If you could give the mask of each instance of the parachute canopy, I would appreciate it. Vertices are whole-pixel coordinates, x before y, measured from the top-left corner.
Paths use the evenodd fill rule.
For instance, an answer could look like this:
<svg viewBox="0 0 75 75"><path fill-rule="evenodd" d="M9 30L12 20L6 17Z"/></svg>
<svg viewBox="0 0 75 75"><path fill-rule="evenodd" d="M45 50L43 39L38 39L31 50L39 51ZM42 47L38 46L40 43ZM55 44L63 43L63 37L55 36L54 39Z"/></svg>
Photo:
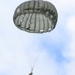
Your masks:
<svg viewBox="0 0 75 75"><path fill-rule="evenodd" d="M57 11L54 5L51 3L47 1L37 0L33 0L31 1L27 1L21 4L16 8L13 18L14 24L20 29L24 31L25 31L33 33L41 33L48 32L54 29L56 25L58 16Z"/></svg>

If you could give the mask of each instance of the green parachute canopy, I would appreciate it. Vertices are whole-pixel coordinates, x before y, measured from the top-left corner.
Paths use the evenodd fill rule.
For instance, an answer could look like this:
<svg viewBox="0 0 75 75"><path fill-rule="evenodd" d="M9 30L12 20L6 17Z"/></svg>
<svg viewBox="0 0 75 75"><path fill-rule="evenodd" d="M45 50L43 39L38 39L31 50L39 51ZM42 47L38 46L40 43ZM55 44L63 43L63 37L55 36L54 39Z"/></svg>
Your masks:
<svg viewBox="0 0 75 75"><path fill-rule="evenodd" d="M20 29L24 31L26 31L32 33L42 33L49 32L55 28L57 22L58 14L56 9L54 5L51 3L47 1L39 0L30 0L32 1L27 1L21 4L16 8L13 18L14 24Z"/></svg>

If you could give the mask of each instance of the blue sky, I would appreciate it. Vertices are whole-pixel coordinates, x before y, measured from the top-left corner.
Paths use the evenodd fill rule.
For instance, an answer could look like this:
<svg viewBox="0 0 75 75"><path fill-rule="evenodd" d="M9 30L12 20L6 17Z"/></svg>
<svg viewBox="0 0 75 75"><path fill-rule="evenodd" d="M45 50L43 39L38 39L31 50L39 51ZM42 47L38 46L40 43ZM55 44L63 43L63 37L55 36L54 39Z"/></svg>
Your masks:
<svg viewBox="0 0 75 75"><path fill-rule="evenodd" d="M17 28L16 27L13 22L13 17L14 11L17 6L23 2L25 1L23 0L16 0L18 1L12 0L1 0L0 3L0 37L0 75L28 75L30 71L31 67L32 64L33 66L36 61L36 63L34 69L34 75L75 75L75 9L75 0L50 0L50 2L54 4L57 9L58 13L58 21L55 29L52 31L48 33L44 34L30 34L26 32L22 31Z"/></svg>

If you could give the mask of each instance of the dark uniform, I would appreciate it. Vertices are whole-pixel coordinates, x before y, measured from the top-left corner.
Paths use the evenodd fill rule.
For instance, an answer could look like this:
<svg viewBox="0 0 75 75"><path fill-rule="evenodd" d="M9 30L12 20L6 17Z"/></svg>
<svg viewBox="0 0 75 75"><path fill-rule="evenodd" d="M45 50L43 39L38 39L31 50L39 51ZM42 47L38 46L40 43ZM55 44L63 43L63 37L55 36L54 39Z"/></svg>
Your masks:
<svg viewBox="0 0 75 75"><path fill-rule="evenodd" d="M30 75L34 74L32 73L32 72L28 74Z"/></svg>

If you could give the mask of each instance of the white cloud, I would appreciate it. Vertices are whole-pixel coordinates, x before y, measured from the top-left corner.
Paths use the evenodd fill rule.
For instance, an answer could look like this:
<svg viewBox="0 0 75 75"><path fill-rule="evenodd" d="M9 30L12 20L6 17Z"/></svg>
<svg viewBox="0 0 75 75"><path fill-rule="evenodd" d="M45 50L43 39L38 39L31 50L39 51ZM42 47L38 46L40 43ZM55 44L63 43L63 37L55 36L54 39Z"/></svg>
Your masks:
<svg viewBox="0 0 75 75"><path fill-rule="evenodd" d="M74 15L70 17L69 18L67 21L67 26L70 34L73 35L72 39L75 35L74 36L75 30L75 16Z"/></svg>
<svg viewBox="0 0 75 75"><path fill-rule="evenodd" d="M38 61L36 66L35 67L34 71L34 75L39 75L37 74L42 75L46 75L44 74L51 75L49 74L54 75L58 75L58 71L57 64L53 57L49 55L48 56L48 52L47 54L45 50L44 49L43 54L42 52L40 59L39 57L39 61ZM50 57L49 58L49 56L50 56Z"/></svg>
<svg viewBox="0 0 75 75"><path fill-rule="evenodd" d="M67 53L69 57L74 57L75 60L75 16L73 16L71 17L67 20L67 26L66 27L69 33L69 36L70 40L68 41L70 41L68 45L67 50L68 53Z"/></svg>
<svg viewBox="0 0 75 75"><path fill-rule="evenodd" d="M68 44L63 53L63 54L65 57L66 58L69 60L68 62L64 64L64 68L66 72L66 75L75 75L75 16L72 16L68 18L66 25L67 25L66 28L69 34L69 39L70 37Z"/></svg>
<svg viewBox="0 0 75 75"><path fill-rule="evenodd" d="M66 73L66 75L75 75L75 61L71 61L67 63L64 65L64 66Z"/></svg>
<svg viewBox="0 0 75 75"><path fill-rule="evenodd" d="M59 11L61 11L58 13L62 12L60 13L64 12L62 13L68 12L68 13L72 11L73 13L75 10L74 11L75 4L75 0L52 0L52 1L56 6L58 10ZM67 14L66 13L66 15L67 15Z"/></svg>

